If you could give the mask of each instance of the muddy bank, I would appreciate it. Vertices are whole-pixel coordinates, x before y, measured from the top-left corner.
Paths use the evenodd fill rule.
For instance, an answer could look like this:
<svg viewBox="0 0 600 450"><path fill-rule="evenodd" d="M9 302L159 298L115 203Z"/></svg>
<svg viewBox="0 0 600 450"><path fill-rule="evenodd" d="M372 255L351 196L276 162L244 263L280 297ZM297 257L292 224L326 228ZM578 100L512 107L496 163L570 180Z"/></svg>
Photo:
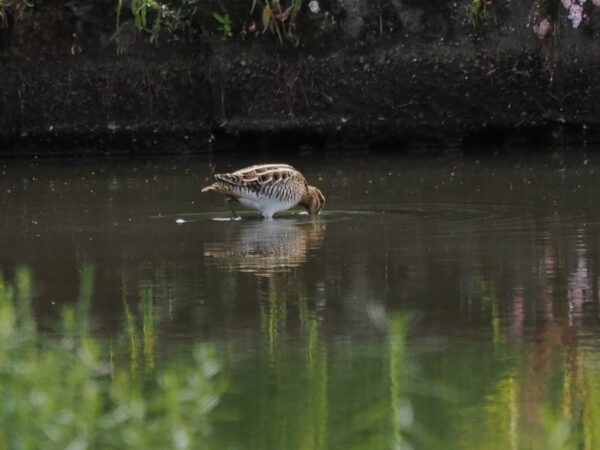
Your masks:
<svg viewBox="0 0 600 450"><path fill-rule="evenodd" d="M115 1L105 0L93 3L48 1L31 6L1 31L0 146L1 154L128 153L188 153L224 147L386 147L536 144L540 145L600 143L600 103L599 50L600 8L586 4L584 20L576 29L560 2L548 13L547 3L493 2L478 18L468 12L472 2L340 0L320 3L318 13L309 12L307 4L300 11L293 41L280 41L267 30L264 34L246 9L234 16L233 36L224 38L209 19L171 34L166 31L152 44L147 33L136 31L133 18L122 14L119 39L115 39ZM533 31L544 17L552 18L552 30L542 39ZM206 7L223 9L222 1Z"/></svg>

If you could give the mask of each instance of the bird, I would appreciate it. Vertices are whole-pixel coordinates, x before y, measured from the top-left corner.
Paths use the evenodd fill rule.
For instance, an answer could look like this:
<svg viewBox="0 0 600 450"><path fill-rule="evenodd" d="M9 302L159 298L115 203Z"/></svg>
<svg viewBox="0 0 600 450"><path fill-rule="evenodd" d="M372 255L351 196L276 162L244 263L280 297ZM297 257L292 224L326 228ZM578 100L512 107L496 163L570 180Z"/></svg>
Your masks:
<svg viewBox="0 0 600 450"><path fill-rule="evenodd" d="M212 184L203 188L202 192L221 192L232 201L236 202L247 208L259 210L265 219L272 219L274 214L298 206L304 207L311 216L319 214L325 203L325 197L319 189L308 184L304 176L293 167L287 164L260 164L244 168L232 173L218 174L213 175L216 181Z"/></svg>
<svg viewBox="0 0 600 450"><path fill-rule="evenodd" d="M203 247L203 253L206 263L222 268L243 272L252 273L258 277L270 277L274 274L287 272L304 264L316 250L320 248L325 238L326 222L322 221L298 221L291 219L282 218L278 220L273 220L261 222L251 222L241 227L236 227L236 231L230 234L222 241L206 242Z"/></svg>

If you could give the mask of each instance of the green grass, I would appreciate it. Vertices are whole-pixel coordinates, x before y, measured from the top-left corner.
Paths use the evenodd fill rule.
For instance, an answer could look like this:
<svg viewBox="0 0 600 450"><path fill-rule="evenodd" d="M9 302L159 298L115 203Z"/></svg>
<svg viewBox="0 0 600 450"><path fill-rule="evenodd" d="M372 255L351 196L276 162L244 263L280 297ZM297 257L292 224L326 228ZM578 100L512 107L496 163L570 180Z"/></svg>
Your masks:
<svg viewBox="0 0 600 450"><path fill-rule="evenodd" d="M91 448L166 449L187 449L210 448L209 414L218 403L223 386L218 375L219 366L210 347L198 347L190 359L168 361L158 369L146 367L145 373L133 369L127 358L115 357L110 343L92 336L87 328L88 307L93 287L93 268L87 265L82 272L80 297L73 307L64 308L59 335L48 336L38 330L31 311L32 274L24 268L18 270L14 282L10 283L0 279L0 436L0 449L84 449ZM136 326L130 322L130 328L124 335L135 333ZM141 334L147 333L148 327L141 323Z"/></svg>

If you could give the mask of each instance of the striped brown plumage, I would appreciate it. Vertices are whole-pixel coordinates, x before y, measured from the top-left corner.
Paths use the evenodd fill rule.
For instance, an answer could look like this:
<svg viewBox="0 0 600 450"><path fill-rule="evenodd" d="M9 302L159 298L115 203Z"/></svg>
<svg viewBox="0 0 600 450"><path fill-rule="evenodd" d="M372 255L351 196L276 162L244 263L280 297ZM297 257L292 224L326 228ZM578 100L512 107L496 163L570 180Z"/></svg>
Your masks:
<svg viewBox="0 0 600 450"><path fill-rule="evenodd" d="M318 214L325 203L325 199L320 190L313 186L309 186L303 175L289 164L262 164L248 167L232 173L218 174L214 175L216 181L202 190L202 192L214 191L222 193L246 207L259 210L264 217L270 219L275 213L297 206L302 206L312 215Z"/></svg>

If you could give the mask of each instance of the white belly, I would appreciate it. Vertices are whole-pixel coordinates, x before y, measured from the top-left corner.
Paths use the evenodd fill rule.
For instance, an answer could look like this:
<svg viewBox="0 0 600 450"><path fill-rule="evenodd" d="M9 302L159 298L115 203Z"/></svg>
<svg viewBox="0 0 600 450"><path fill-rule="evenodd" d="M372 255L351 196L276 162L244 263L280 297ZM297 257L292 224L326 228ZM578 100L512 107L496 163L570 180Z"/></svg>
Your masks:
<svg viewBox="0 0 600 450"><path fill-rule="evenodd" d="M248 196L237 198L241 205L247 208L259 210L265 218L272 218L273 214L292 208L296 205L296 201L289 201L285 202L258 196Z"/></svg>

